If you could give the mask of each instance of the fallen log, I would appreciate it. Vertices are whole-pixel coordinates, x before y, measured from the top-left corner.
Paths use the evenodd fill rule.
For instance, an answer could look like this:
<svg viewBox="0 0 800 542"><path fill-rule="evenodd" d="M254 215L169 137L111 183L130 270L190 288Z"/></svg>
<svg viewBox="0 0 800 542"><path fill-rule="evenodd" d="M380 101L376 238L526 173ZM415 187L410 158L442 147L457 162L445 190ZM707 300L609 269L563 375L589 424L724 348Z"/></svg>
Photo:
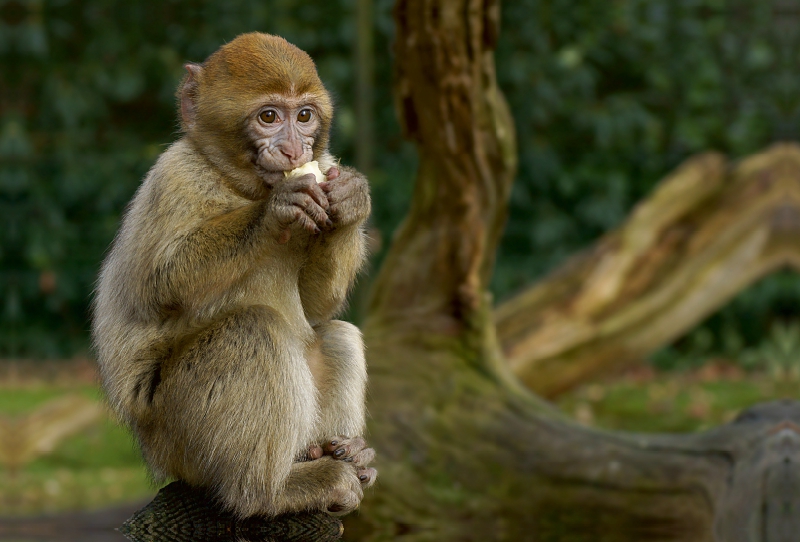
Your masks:
<svg viewBox="0 0 800 542"><path fill-rule="evenodd" d="M513 373L540 395L551 397L593 377L638 361L681 336L758 279L781 268L800 269L800 147L794 144L781 144L732 166L719 154L707 153L688 160L673 174L665 179L650 197L637 206L628 221L532 287L496 308L497 334Z"/></svg>

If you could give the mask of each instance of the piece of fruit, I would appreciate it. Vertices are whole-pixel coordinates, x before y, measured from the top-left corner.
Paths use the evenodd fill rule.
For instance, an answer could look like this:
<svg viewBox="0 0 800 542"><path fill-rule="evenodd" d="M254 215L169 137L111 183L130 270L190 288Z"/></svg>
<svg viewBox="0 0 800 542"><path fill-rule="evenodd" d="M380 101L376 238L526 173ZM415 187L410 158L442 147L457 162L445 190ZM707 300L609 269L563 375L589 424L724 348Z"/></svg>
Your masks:
<svg viewBox="0 0 800 542"><path fill-rule="evenodd" d="M320 170L317 161L310 161L303 165L290 171L284 172L285 178L305 175L311 173L315 175L316 182L320 183L326 180L324 175Z"/></svg>

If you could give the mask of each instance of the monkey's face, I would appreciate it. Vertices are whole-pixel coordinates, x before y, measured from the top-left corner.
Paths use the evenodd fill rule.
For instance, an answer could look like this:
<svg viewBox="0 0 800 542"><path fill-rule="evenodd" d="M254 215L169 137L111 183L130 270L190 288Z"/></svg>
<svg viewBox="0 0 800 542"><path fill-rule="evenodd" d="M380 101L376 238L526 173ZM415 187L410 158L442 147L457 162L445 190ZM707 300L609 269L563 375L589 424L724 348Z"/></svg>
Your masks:
<svg viewBox="0 0 800 542"><path fill-rule="evenodd" d="M265 97L263 104L255 108L247 123L248 139L252 146L252 160L261 178L269 187L283 178L283 173L301 166L313 159L313 146L321 127L319 111L314 95L307 94L296 97L276 94Z"/></svg>
<svg viewBox="0 0 800 542"><path fill-rule="evenodd" d="M333 110L330 97L319 78L313 61L306 53L279 37L250 32L238 37L210 56L202 65L186 64L187 74L179 90L181 120L184 131L210 161L218 166L245 192L255 197L263 197L266 189L283 180L283 173L327 154L328 136Z"/></svg>

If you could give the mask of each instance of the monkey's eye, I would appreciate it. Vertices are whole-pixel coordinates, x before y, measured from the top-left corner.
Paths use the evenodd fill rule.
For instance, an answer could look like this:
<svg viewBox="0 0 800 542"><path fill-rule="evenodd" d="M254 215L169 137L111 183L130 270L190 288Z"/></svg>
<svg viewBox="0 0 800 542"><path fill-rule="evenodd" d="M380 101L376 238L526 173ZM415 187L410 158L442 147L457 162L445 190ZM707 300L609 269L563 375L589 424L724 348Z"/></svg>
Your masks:
<svg viewBox="0 0 800 542"><path fill-rule="evenodd" d="M268 124L275 122L277 117L275 111L267 110L260 113L259 117L261 121Z"/></svg>
<svg viewBox="0 0 800 542"><path fill-rule="evenodd" d="M298 113L297 120L304 123L309 121L311 119L312 115L312 111L309 109L303 109Z"/></svg>

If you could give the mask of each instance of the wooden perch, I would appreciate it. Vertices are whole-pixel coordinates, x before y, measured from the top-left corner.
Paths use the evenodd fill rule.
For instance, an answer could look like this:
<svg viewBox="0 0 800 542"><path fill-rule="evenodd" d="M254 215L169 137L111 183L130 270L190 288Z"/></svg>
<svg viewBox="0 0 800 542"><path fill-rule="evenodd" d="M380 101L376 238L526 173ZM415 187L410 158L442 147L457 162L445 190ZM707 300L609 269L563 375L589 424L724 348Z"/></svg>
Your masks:
<svg viewBox="0 0 800 542"><path fill-rule="evenodd" d="M704 154L689 160L662 182L651 197L637 206L627 222L537 284L499 307L496 312L497 334L513 373L540 395L553 396L591 377L640 359L678 338L759 278L782 267L800 268L800 145L781 143L732 167L719 154Z"/></svg>
<svg viewBox="0 0 800 542"><path fill-rule="evenodd" d="M152 502L137 512L122 525L120 531L133 542L332 542L341 538L343 531L341 520L321 512L315 513L286 514L272 518L255 517L244 520L239 520L215 506L213 496L201 489L191 487L182 482L173 482L161 490Z"/></svg>

